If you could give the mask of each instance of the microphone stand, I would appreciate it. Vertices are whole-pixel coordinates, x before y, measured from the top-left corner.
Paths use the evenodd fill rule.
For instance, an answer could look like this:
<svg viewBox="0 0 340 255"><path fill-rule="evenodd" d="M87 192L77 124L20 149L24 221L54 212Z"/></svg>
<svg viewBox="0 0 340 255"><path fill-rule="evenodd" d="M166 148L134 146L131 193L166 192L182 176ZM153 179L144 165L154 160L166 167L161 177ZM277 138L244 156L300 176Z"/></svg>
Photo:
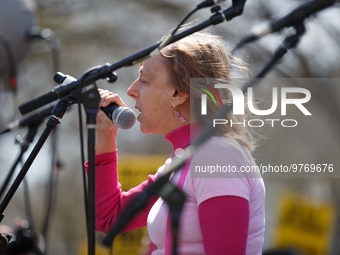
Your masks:
<svg viewBox="0 0 340 255"><path fill-rule="evenodd" d="M95 148L96 126L96 117L100 102L101 98L96 85L94 83L92 89L82 92L81 99L82 103L84 106L87 117L88 141L88 201L87 206L88 212L87 217L88 225L88 254L95 254ZM86 75L82 77L85 78Z"/></svg>
<svg viewBox="0 0 340 255"><path fill-rule="evenodd" d="M0 223L4 217L4 212L9 203L25 176L34 160L45 142L49 135L59 122L59 119L62 118L68 106L75 102L72 100L67 100L65 99L58 102L58 103L52 111L51 115L52 114L46 124L46 128L36 144L30 155L26 161L18 175L14 181L0 205Z"/></svg>
<svg viewBox="0 0 340 255"><path fill-rule="evenodd" d="M29 126L29 129L26 135L21 141L18 139L17 138L16 143L18 143L21 145L21 149L20 153L12 166L1 188L0 193L0 198L2 197L5 191L14 172L18 164L22 159L23 154L25 153L28 148L30 144L33 140L36 134L38 128L42 122L42 119L39 123L35 123L34 125Z"/></svg>
<svg viewBox="0 0 340 255"><path fill-rule="evenodd" d="M173 184L172 182L168 181L162 188L159 192L159 194L169 206L170 210L172 226L171 228L172 232L172 253L173 255L177 255L177 245L179 230L179 222L182 209L184 204L186 200L186 196L183 191Z"/></svg>
<svg viewBox="0 0 340 255"><path fill-rule="evenodd" d="M91 89L83 90L82 93L83 103L87 117L88 139L89 170L89 182L88 186L89 192L89 204L88 208L89 212L89 254L95 254L95 170L95 141L96 115L99 107L100 97L96 84L93 84ZM0 223L4 217L4 212L15 193L43 145L52 131L60 122L59 121L63 116L68 106L72 105L77 101L74 96L75 92L72 92L68 99L64 99L58 102L54 109L53 109L50 117L46 124L46 128L36 144L30 155L26 161L0 205ZM6 242L2 242L0 247L5 251L8 248L3 246ZM5 235L0 237L6 239Z"/></svg>

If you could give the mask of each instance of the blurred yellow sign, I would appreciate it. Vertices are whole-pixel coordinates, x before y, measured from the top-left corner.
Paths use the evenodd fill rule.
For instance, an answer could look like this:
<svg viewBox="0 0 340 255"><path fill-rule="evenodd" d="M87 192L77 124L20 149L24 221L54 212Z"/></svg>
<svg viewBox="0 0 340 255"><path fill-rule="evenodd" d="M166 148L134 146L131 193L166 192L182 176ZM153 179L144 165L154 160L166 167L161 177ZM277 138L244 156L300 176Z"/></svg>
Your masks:
<svg viewBox="0 0 340 255"><path fill-rule="evenodd" d="M276 236L276 247L291 247L308 255L322 255L329 254L329 250L332 236L333 228L335 221L335 209L333 204L314 200L313 199L304 197L298 194L286 194L280 202L280 209L278 225Z"/></svg>
<svg viewBox="0 0 340 255"><path fill-rule="evenodd" d="M164 164L169 155L126 155L124 156L119 156L118 161L118 171L119 181L122 185L122 189L126 191L138 185L147 179L148 174L155 174L160 166Z"/></svg>
<svg viewBox="0 0 340 255"><path fill-rule="evenodd" d="M118 171L119 181L122 185L122 189L126 191L138 185L147 179L149 174L155 174L158 168L164 164L169 155L127 155L125 156L119 156L118 161ZM140 240L146 235L147 229L146 227L118 235L114 240L113 250L112 254L123 255L129 255L144 254L142 245L148 245L144 238L143 242ZM98 245L96 248L96 255L109 255L111 251ZM79 251L79 255L87 254L87 243L82 243Z"/></svg>

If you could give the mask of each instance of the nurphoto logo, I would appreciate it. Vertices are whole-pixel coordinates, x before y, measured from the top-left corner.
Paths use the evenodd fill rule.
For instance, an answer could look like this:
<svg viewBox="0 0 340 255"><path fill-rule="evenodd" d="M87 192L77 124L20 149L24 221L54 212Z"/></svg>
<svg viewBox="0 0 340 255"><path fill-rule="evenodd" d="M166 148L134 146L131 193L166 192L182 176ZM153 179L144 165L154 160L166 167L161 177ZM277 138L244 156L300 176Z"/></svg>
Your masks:
<svg viewBox="0 0 340 255"><path fill-rule="evenodd" d="M232 109L234 115L245 115L245 101L247 105L250 112L255 115L262 116L267 116L274 113L278 107L279 96L277 87L272 87L272 106L268 109L257 109L254 105L253 87L249 87L247 90L247 102L242 90L238 86L229 84L215 84L214 87L204 83L198 82L200 84L204 85L204 88L198 88L205 92L201 94L201 115L207 115L207 94L211 97L216 106L217 104L215 97L217 98L222 106L222 101L219 95L215 89L228 89L231 94L233 104ZM304 88L296 87L280 87L280 100L281 116L287 116L287 105L294 105L306 116L313 116L304 105L306 103L311 100L311 95L310 91ZM295 127L299 123L294 119L255 119L243 120L243 122L234 122L223 119L213 119L213 126L220 125L229 124L230 126L235 125L240 125L254 127L261 127L265 124L270 124L273 128L276 122L280 122L282 127ZM300 98L292 98L288 95L294 95Z"/></svg>

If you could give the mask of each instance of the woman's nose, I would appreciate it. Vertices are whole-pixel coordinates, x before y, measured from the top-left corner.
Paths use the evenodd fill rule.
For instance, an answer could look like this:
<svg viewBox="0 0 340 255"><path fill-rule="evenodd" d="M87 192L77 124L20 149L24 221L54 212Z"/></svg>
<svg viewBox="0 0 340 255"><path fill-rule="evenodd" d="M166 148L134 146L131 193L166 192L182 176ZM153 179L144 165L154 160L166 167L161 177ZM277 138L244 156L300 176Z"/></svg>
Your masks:
<svg viewBox="0 0 340 255"><path fill-rule="evenodd" d="M138 88L138 78L129 88L127 91L127 95L133 98L137 98L139 94L138 91L139 91Z"/></svg>

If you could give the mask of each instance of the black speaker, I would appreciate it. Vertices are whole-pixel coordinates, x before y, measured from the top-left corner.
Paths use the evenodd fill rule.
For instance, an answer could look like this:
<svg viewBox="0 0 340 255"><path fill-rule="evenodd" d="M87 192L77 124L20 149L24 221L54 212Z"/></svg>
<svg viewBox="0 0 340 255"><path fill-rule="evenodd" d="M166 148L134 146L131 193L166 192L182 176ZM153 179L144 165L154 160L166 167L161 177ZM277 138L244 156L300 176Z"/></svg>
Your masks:
<svg viewBox="0 0 340 255"><path fill-rule="evenodd" d="M28 36L29 30L34 26L35 20L36 3L32 0L0 0L0 33L5 41L6 39L13 53L14 59L15 64L17 64L25 58L29 50L30 46L31 40ZM2 54L0 60L1 64L5 62L3 58L7 57ZM1 50L0 51L3 52L5 47L2 42L0 46Z"/></svg>

